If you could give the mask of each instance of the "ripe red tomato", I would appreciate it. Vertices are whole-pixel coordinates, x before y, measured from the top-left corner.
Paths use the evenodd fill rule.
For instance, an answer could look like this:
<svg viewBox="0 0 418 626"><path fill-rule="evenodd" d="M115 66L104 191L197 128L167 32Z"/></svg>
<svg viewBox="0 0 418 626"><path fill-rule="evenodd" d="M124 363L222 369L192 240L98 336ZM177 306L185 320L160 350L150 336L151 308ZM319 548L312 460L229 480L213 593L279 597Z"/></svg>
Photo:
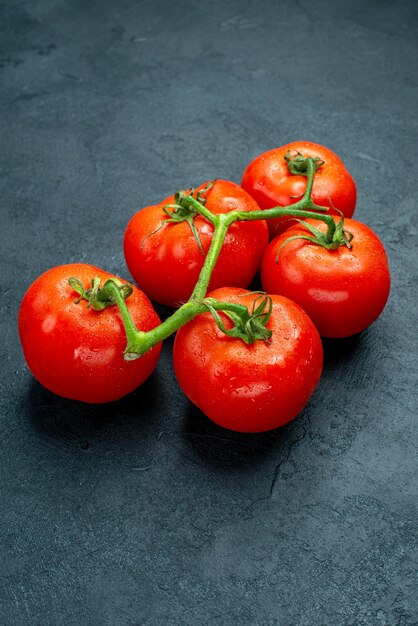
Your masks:
<svg viewBox="0 0 418 626"><path fill-rule="evenodd" d="M388 298L390 286L390 277L387 257L383 245L375 233L368 227L358 221L347 219L344 225L346 230L353 234L352 249L343 246L331 251L303 239L296 239L285 244L277 257L278 250L290 236L311 234L301 225L297 224L275 238L266 249L263 258L261 274L263 288L269 292L286 296L301 305L314 322L321 336L334 338L350 336L364 330L380 315ZM309 219L308 223L325 232L326 228L324 223Z"/></svg>
<svg viewBox="0 0 418 626"><path fill-rule="evenodd" d="M306 176L291 174L288 169L285 156L289 151L295 155L299 152L305 157L319 158L325 162L316 172L313 185L312 198L317 205L329 207L330 213L337 214L334 207L348 217L353 215L356 203L356 187L354 181L341 160L330 150L318 144L310 142L294 142L261 154L250 163L243 174L242 186L256 201L263 210L277 206L287 206L297 201L304 194L306 187ZM275 236L292 224L287 217L267 220L271 236Z"/></svg>
<svg viewBox="0 0 418 626"><path fill-rule="evenodd" d="M160 204L142 209L133 216L126 229L124 241L125 258L129 269L134 279L149 297L163 304L174 307L189 299L196 283L203 264L204 258L187 222L169 223L161 228L161 224L168 219L163 210L163 205L174 203L174 195ZM209 289L225 285L247 287L259 268L263 251L268 242L268 230L265 221L234 223L229 229L211 279ZM243 211L259 210L258 204L236 184L228 181L218 180L205 194L207 208L216 214L226 213L236 209ZM194 221L205 255L206 255L213 237L213 226L201 216L197 216ZM203 189L206 184L198 188Z"/></svg>
<svg viewBox="0 0 418 626"><path fill-rule="evenodd" d="M72 277L78 277L87 290L93 277L98 276L103 282L112 277L109 273L90 265L82 264L71 264L55 267L42 274L28 289L21 304L18 322L21 341L25 357L30 370L37 380L52 392L67 398L93 403L101 403L118 399L135 389L150 375L156 366L161 347L157 346L135 361L124 361L123 354L126 344L125 333L120 314L116 306L110 306L100 311L88 308L86 300L75 303L77 295L67 281ZM127 306L139 330L150 330L159 324L159 319L146 295L134 287L134 291L127 300Z"/></svg>
<svg viewBox="0 0 418 626"><path fill-rule="evenodd" d="M272 296L273 310L267 326L272 332L271 344L259 340L248 346L241 339L229 337L220 331L210 313L201 314L177 332L174 347L174 365L177 378L184 392L208 417L221 426L232 430L244 432L261 432L282 426L294 418L306 405L320 378L322 367L322 345L317 331L308 316L297 304L283 297ZM238 288L221 288L208 295L221 301L237 302L251 307L257 295ZM227 317L221 313L227 327Z"/></svg>

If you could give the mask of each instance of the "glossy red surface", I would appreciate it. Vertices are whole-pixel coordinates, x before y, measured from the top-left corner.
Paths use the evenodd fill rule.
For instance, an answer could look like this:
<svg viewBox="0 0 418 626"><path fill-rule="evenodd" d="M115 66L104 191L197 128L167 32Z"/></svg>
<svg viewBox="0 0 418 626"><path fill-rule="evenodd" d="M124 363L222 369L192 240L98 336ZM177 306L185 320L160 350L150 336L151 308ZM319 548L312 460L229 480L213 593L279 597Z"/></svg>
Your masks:
<svg viewBox="0 0 418 626"><path fill-rule="evenodd" d="M313 323L298 305L284 297L273 296L273 311L267 327L272 330L272 338L269 344L259 340L248 346L242 340L229 337L220 331L210 313L200 315L178 331L174 347L174 365L177 378L184 392L209 418L223 427L242 432L261 432L282 426L294 418L305 406L318 383L322 368L322 344ZM256 296L241 289L221 288L208 295L222 301L230 301L251 306Z"/></svg>
<svg viewBox="0 0 418 626"><path fill-rule="evenodd" d="M205 258L202 254L187 222L163 224L168 217L163 210L164 205L174 203L173 195L158 205L147 207L136 213L130 221L125 232L124 245L125 256L128 267L134 279L150 298L168 306L174 307L188 300L196 283ZM210 282L210 290L225 285L244 287L248 286L259 268L263 251L268 242L268 230L265 221L234 223L229 229ZM225 213L233 210L250 211L259 210L258 205L243 189L234 183L227 181L217 180L211 189L207 192L206 207L216 214ZM213 235L213 226L198 215L194 220L205 255L209 249ZM205 187L206 183L199 188Z"/></svg>
<svg viewBox="0 0 418 626"><path fill-rule="evenodd" d="M116 306L110 306L100 312L87 307L87 301L75 302L77 295L67 282L70 277L79 277L87 290L93 277L98 276L104 281L113 275L93 266L82 264L71 264L55 267L42 274L28 289L21 304L18 323L20 336L25 357L30 370L40 383L60 396L92 403L101 403L117 399L136 389L153 371L157 363L161 345L156 346L139 359L125 362L123 355L126 344L125 332L120 314ZM133 319L139 330L149 330L159 324L159 319L146 295L134 287L133 294L126 300Z"/></svg>
<svg viewBox="0 0 418 626"><path fill-rule="evenodd" d="M330 213L337 214L340 210L347 218L353 215L356 203L356 187L353 179L340 159L330 150L319 144L308 142L293 142L266 152L260 155L249 164L243 175L242 186L256 201L263 210L277 206L287 206L297 201L303 194L306 188L306 177L301 175L294 175L289 172L284 156L290 151L295 154L299 152L306 157L318 157L325 162L315 174L312 196L313 201L318 205L328 207ZM271 236L275 236L293 223L287 218L268 219L268 225Z"/></svg>
<svg viewBox="0 0 418 626"><path fill-rule="evenodd" d="M344 228L353 234L352 249L342 246L335 250L329 250L302 239L296 239L285 244L277 257L278 250L288 238L299 234L303 236L310 233L300 225L294 226L274 239L269 245L264 253L261 273L263 288L269 292L283 295L299 303L315 323L321 336L338 338L353 335L367 328L381 313L388 298L390 287L390 276L386 253L382 243L374 232L367 226L354 220L346 219ZM306 220L324 232L326 228L325 224L316 220Z"/></svg>

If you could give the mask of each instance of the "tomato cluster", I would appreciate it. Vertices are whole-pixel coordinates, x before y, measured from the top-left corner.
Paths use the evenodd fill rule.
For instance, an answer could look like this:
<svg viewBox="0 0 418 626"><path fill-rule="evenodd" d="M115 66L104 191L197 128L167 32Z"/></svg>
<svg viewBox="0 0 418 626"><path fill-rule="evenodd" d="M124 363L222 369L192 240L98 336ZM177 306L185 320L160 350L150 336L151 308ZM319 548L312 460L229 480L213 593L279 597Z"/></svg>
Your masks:
<svg viewBox="0 0 418 626"><path fill-rule="evenodd" d="M58 266L41 275L26 291L19 313L19 331L25 357L32 373L46 388L63 397L94 403L116 400L139 386L156 368L162 339L177 329L173 355L175 372L182 390L211 420L228 429L256 433L287 424L304 408L320 379L322 367L322 337L338 338L356 334L368 327L382 312L389 294L390 278L385 249L377 236L366 225L351 219L356 204L356 187L344 164L333 152L315 143L297 142L261 154L245 169L241 186L221 179L178 194L137 212L127 226L124 241L125 261L140 290L91 265L77 264ZM326 211L337 218L323 218L315 212L305 222L283 211L276 218L267 212L274 207L289 207L308 194L306 209ZM162 326L149 298L170 307L180 307ZM216 224L229 214L235 218L224 229L223 238L216 251ZM260 268L264 295L246 290ZM196 287L210 266L202 300L196 297ZM138 347L137 338L146 346L142 352ZM259 210L267 211L264 221Z"/></svg>

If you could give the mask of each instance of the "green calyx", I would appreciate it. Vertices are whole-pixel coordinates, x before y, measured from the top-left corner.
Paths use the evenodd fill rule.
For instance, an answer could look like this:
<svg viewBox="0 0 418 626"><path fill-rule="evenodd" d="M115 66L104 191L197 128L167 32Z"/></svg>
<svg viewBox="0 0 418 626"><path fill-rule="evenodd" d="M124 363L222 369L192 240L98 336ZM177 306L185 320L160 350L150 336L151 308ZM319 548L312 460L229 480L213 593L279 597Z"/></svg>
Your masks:
<svg viewBox="0 0 418 626"><path fill-rule="evenodd" d="M308 161L311 157L305 157L299 152L296 153L296 155L289 150L284 157L287 164L288 169L291 174L298 175L308 176ZM320 167L326 162L317 157L310 159L313 161L315 168L315 172L319 170Z"/></svg>
<svg viewBox="0 0 418 626"><path fill-rule="evenodd" d="M278 249L276 257L276 262L278 262L278 258L281 251L286 244L293 240L300 239L307 240L328 250L334 250L342 246L345 246L350 249L352 248L351 242L353 238L353 234L351 232L344 230L344 217L341 217L340 221L336 223L333 217L329 216L328 227L326 231L324 232L303 220L297 219L296 221L309 231L312 235L296 235L288 238L284 242Z"/></svg>
<svg viewBox="0 0 418 626"><path fill-rule="evenodd" d="M196 207L196 202L204 207L206 203L206 194L216 181L212 181L198 192L191 188L187 191L179 191L175 194L174 203L163 206L163 211L168 217L161 226L171 223L187 222L201 252L204 257L205 253L199 235L194 222L195 218L202 213Z"/></svg>
<svg viewBox="0 0 418 626"><path fill-rule="evenodd" d="M69 285L80 295L75 301L76 305L83 299L88 302L87 306L92 308L97 311L102 310L109 306L117 304L112 290L116 287L124 301L133 293L133 287L127 283L122 283L119 279L115 278L107 279L102 288L100 277L94 277L91 281L91 285L89 289L85 290L82 282L78 278L72 277L68 279Z"/></svg>
<svg viewBox="0 0 418 626"><path fill-rule="evenodd" d="M238 305L231 311L231 305L228 306L228 310L223 310L224 315L226 315L233 324L233 328L227 329L218 311L214 307L214 305L219 306L219 302L212 298L206 298L202 300L202 304L210 311L219 329L227 336L241 339L249 346L259 339L269 344L272 334L271 330L266 327L272 312L272 298L263 292L253 292L261 294L254 301L250 312L246 306Z"/></svg>

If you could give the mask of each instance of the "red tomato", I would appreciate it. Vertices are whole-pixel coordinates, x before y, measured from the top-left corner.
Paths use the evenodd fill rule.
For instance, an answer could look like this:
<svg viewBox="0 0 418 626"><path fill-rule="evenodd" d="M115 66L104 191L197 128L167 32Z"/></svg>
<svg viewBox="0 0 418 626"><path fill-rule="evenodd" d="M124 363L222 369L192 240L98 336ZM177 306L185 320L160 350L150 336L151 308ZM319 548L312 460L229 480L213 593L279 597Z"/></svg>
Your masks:
<svg viewBox="0 0 418 626"><path fill-rule="evenodd" d="M345 223L345 229L353 234L352 249L343 246L331 251L303 239L296 239L285 244L277 257L277 253L281 245L291 236L311 234L301 225L297 224L275 238L266 249L263 259L261 273L263 288L269 292L283 295L290 298L302 306L314 322L322 336L335 338L353 335L367 328L381 313L388 298L390 286L390 277L387 258L383 244L371 229L358 221L347 219ZM307 222L326 232L326 227L324 223L309 219Z"/></svg>
<svg viewBox="0 0 418 626"><path fill-rule="evenodd" d="M167 218L163 210L163 206L174 202L174 197L170 197L160 204L142 209L133 216L126 229L124 241L125 258L132 276L149 297L163 304L174 307L188 300L194 288L204 261L202 254L187 222L170 223L160 228ZM229 229L211 279L210 289L225 285L247 287L259 268L263 251L268 242L268 230L265 221L234 223ZM206 193L206 207L216 214L226 213L236 209L243 211L259 210L258 206L252 198L235 183L218 179ZM194 220L205 255L209 248L213 234L213 226L198 215Z"/></svg>
<svg viewBox="0 0 418 626"><path fill-rule="evenodd" d="M331 214L338 214L334 207L348 217L353 215L356 203L356 187L354 181L341 160L330 150L318 144L310 142L294 142L266 152L260 155L249 164L243 175L242 186L256 201L263 210L277 206L287 206L299 200L305 191L306 187L306 176L300 175L294 175L289 172L284 156L290 151L295 154L299 152L305 157L318 157L325 162L315 174L312 195L312 199L317 205L329 207ZM291 225L288 217L267 220L271 236L277 235Z"/></svg>
<svg viewBox="0 0 418 626"><path fill-rule="evenodd" d="M23 299L19 314L19 331L25 357L30 370L37 380L52 392L67 398L93 403L101 403L118 399L137 388L152 372L156 366L161 347L157 346L135 361L124 361L123 354L126 344L125 333L120 314L116 306L110 306L100 311L88 308L86 300L75 303L77 295L67 282L70 277L78 277L87 290L93 277L98 276L103 282L113 275L88 264L70 264L56 267L45 272L30 286ZM150 330L159 324L159 319L146 295L135 287L126 302L135 323L140 330Z"/></svg>
<svg viewBox="0 0 418 626"><path fill-rule="evenodd" d="M240 339L231 338L220 331L210 313L199 315L177 332L174 347L174 365L177 378L185 394L212 420L224 428L244 432L262 432L282 426L294 418L306 405L320 378L322 367L322 346L319 335L310 319L298 305L286 298L273 296L273 310L267 326L272 332L271 344L258 340L249 346ZM251 307L256 295L239 288L221 288L208 295L222 301L237 302ZM227 327L227 317L221 313Z"/></svg>

